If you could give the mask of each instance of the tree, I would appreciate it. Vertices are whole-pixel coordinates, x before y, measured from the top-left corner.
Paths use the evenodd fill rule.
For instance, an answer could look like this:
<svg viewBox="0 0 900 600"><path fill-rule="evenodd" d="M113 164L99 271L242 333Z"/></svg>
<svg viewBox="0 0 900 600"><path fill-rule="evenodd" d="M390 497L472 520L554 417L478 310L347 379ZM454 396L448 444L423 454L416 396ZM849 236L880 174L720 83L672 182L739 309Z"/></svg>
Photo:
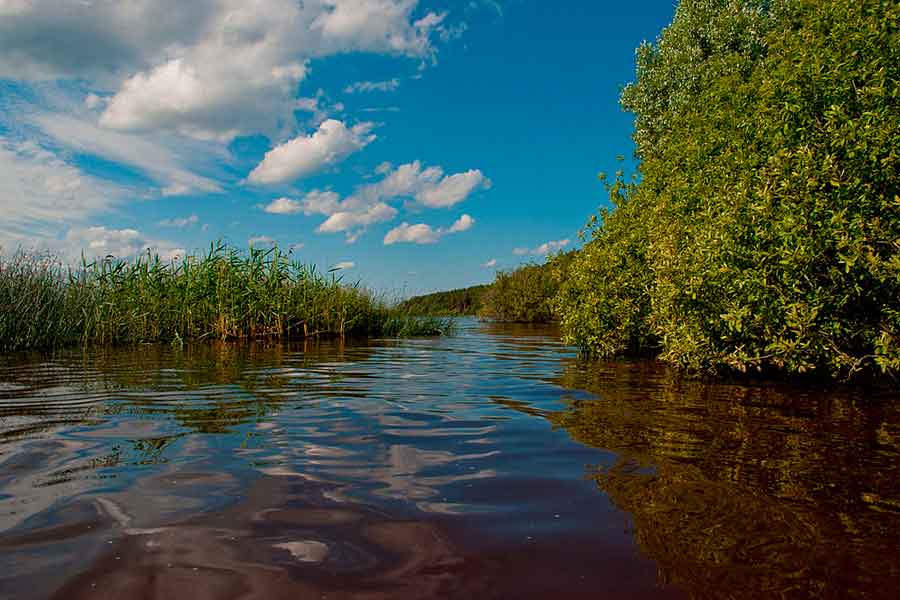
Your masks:
<svg viewBox="0 0 900 600"><path fill-rule="evenodd" d="M789 373L817 372L839 377L869 369L900 371L900 70L900 4L889 0L682 0L673 21L654 45L644 44L638 52L637 80L623 92L623 106L635 114L635 143L640 166L634 185L613 184L615 210L603 214L556 301L566 336L592 353L609 355L633 351L647 341L656 341L662 359L693 369L774 369Z"/></svg>

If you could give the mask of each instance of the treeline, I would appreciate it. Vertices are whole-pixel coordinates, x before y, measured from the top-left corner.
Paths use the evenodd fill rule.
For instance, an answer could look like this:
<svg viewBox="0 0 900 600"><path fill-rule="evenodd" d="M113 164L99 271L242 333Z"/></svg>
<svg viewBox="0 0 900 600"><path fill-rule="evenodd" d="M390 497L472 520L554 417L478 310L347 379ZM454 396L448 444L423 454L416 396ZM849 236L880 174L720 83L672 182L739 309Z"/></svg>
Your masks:
<svg viewBox="0 0 900 600"><path fill-rule="evenodd" d="M483 305L483 298L490 285L478 285L472 287L434 293L413 297L400 303L399 308L404 311L417 315L438 316L475 316Z"/></svg>
<svg viewBox="0 0 900 600"><path fill-rule="evenodd" d="M629 181L620 173L608 183L613 208L604 211L588 225L588 242L574 259L553 306L567 340L598 356L651 353L666 361L697 371L754 370L846 377L859 372L900 372L900 22L900 2L877 0L682 0L671 24L654 44L645 44L638 50L636 82L624 89L622 105L635 116L634 138L640 171Z"/></svg>
<svg viewBox="0 0 900 600"><path fill-rule="evenodd" d="M588 221L583 249L547 264L500 273L484 297L481 315L502 320L558 320L566 341L597 357L652 356L695 372L747 371L846 378L858 374L900 374L900 2L879 0L681 0L673 21L656 41L638 49L636 81L624 89L621 105L635 116L634 139L639 168L630 179L621 172L604 181L612 204Z"/></svg>
<svg viewBox="0 0 900 600"><path fill-rule="evenodd" d="M544 323L554 321L553 300L558 291L561 273L571 259L572 253L556 256L544 264L530 263L511 270L498 271L492 284L435 293L411 298L401 303L398 308L413 315L434 316L477 316L494 321L528 323Z"/></svg>
<svg viewBox="0 0 900 600"><path fill-rule="evenodd" d="M317 272L315 268L296 261L277 248L244 252L221 245L213 245L207 254L168 263L148 254L131 261L107 259L71 268L50 257L20 253L8 258L0 257L0 351L51 349L77 344L131 344L149 342L181 342L188 340L285 339L331 336L397 336L442 334L452 325L446 320L411 316L356 285L348 285L332 274Z"/></svg>

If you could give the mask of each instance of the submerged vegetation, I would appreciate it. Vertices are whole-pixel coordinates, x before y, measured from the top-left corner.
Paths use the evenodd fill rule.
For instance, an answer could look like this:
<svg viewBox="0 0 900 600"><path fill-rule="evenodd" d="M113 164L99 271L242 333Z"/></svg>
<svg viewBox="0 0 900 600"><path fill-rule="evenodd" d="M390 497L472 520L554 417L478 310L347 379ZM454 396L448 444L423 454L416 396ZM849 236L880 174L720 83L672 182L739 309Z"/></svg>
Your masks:
<svg viewBox="0 0 900 600"><path fill-rule="evenodd" d="M131 261L107 259L71 268L51 258L20 253L6 259L0 258L0 350L50 349L73 344L124 344L214 339L278 338L283 339L323 336L395 336L436 335L446 332L452 323L444 319L415 317L390 306L360 286L344 284L334 273L320 273L276 248L243 252L221 245L213 245L206 255L190 256L179 262L166 262L148 254Z"/></svg>
<svg viewBox="0 0 900 600"><path fill-rule="evenodd" d="M900 28L900 3L879 0L682 0L674 19L656 43L639 48L636 82L625 89L621 102L636 118L635 140L639 171L630 183L620 174L608 185L614 209L603 211L588 227L589 242L575 258L554 306L566 338L590 353L604 357L650 352L669 362L695 371L752 370L847 377L860 372L900 373Z"/></svg>

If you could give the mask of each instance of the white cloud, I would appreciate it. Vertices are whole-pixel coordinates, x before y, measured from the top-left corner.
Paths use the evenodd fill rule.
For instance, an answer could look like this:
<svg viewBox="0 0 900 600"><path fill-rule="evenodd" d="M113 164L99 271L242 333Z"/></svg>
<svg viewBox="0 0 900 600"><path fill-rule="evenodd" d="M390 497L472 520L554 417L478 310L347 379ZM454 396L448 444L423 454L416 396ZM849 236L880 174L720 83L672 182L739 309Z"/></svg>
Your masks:
<svg viewBox="0 0 900 600"><path fill-rule="evenodd" d="M463 200L477 189L490 187L490 181L477 170L446 177L441 167L423 168L421 162L416 161L393 168L389 163L381 163L375 173L383 176L380 181L360 186L349 196L343 200L336 192L315 190L308 193L301 199L279 198L271 202L263 209L268 213L285 215L302 213L306 215L320 214L329 217L316 229L321 233L345 232L348 242L353 242L371 225L392 220L399 212L388 203L402 198L425 199L422 203L427 205L428 195L440 195L446 200L452 197L454 204ZM469 215L464 215L449 228L449 234L467 230L475 223ZM477 173L477 181L460 186L460 177L468 179L470 173ZM441 202L439 206L451 206L450 202ZM420 232L421 239L429 238ZM440 230L440 236L447 232Z"/></svg>
<svg viewBox="0 0 900 600"><path fill-rule="evenodd" d="M285 215L296 214L303 211L301 203L284 197L274 200L266 206L264 207L264 211L271 214L278 214Z"/></svg>
<svg viewBox="0 0 900 600"><path fill-rule="evenodd" d="M316 229L321 233L329 233L346 232L348 242L354 242L366 227L393 219L397 213L396 209L384 203L377 203L362 211L343 211L335 212Z"/></svg>
<svg viewBox="0 0 900 600"><path fill-rule="evenodd" d="M427 59L435 54L431 39L444 17L431 12L418 17L418 0L190 0L73 1L47 0L5 0L0 6L0 77L24 80L75 79L87 82L95 91L114 92L101 117L105 126L133 130L169 130L206 139L228 139L240 133L275 133L292 120L292 100L298 84L305 78L309 59L356 51L395 54Z"/></svg>
<svg viewBox="0 0 900 600"><path fill-rule="evenodd" d="M234 165L224 143L239 135L262 133L276 145L247 179L254 183L284 183L335 165L376 138L366 122L351 128L338 120L325 120L328 114L343 111L341 104L322 106L322 98L297 99L298 85L306 78L311 64L320 58L355 52L368 52L410 57L424 65L435 58L433 40L441 35L446 15L421 8L418 0L133 0L0 0L0 77L29 83L63 80L59 86L35 85L18 99L28 110L13 108L0 115L4 128L26 138L40 128L41 153L51 148L55 154L30 154L0 140L2 187L1 207L14 206L0 217L0 240L17 240L24 236L60 236L64 230L51 223L57 215L63 224L83 223L86 217L109 210L127 197L221 192ZM325 230L343 230L353 239L370 223L391 219L397 210L384 204L391 199L328 197L306 197L300 212L329 216ZM58 152L60 148L98 157L139 170L158 186L151 193L127 191L83 174ZM422 188L422 204L451 205L466 187L450 179L444 192ZM295 110L311 110L317 131L282 143L296 132ZM357 91L395 90L399 81L360 82ZM79 95L65 106L46 101L44 95L50 88L60 95ZM353 229L340 229L352 222L362 224Z"/></svg>
<svg viewBox="0 0 900 600"><path fill-rule="evenodd" d="M411 225L408 223L404 222L387 233L384 239L384 245L390 245L398 243L432 244L437 242L441 236L441 232L426 224L419 224Z"/></svg>
<svg viewBox="0 0 900 600"><path fill-rule="evenodd" d="M449 229L449 233L454 233L467 231L475 224L475 220L469 214L464 214L455 222L452 225Z"/></svg>
<svg viewBox="0 0 900 600"><path fill-rule="evenodd" d="M302 202L302 207L304 214L309 215L315 214L330 215L340 211L340 197L337 193L330 191L321 191L315 190L306 194Z"/></svg>
<svg viewBox="0 0 900 600"><path fill-rule="evenodd" d="M392 245L398 243L413 243L421 245L437 243L443 237L450 234L466 231L474 225L475 221L470 215L463 215L448 229L441 228L435 229L426 224L410 224L405 222L391 230L387 233L383 241L384 245Z"/></svg>
<svg viewBox="0 0 900 600"><path fill-rule="evenodd" d="M448 176L433 185L428 185L416 196L417 200L426 206L433 207L450 207L466 199L471 193L480 188L489 188L491 184L483 175L480 170L471 170L466 172Z"/></svg>
<svg viewBox="0 0 900 600"><path fill-rule="evenodd" d="M0 244L8 248L20 245L46 245L52 243L67 224L83 222L90 217L113 208L122 202L127 194L127 190L98 180L85 174L33 141L15 141L0 136Z"/></svg>
<svg viewBox="0 0 900 600"><path fill-rule="evenodd" d="M497 259L493 258L482 264L483 269L484 268L495 268L498 263Z"/></svg>
<svg viewBox="0 0 900 600"><path fill-rule="evenodd" d="M170 219L164 219L159 222L159 226L167 227L184 228L195 225L199 222L199 215L190 215L192 216Z"/></svg>
<svg viewBox="0 0 900 600"><path fill-rule="evenodd" d="M429 40L430 33L444 20L445 15L431 12L411 23L412 14L419 0L322 0L322 4L329 8L315 19L311 28L321 32L324 38L329 40L343 51L358 50L371 50L404 54L423 57L431 54L433 50Z"/></svg>
<svg viewBox="0 0 900 600"><path fill-rule="evenodd" d="M279 115L287 115L294 91L308 70L304 62L272 66L260 73L252 64L227 64L198 66L182 58L175 58L147 72L140 72L125 80L102 114L99 122L106 127L124 130L152 130L165 129L201 139L228 141L240 134L260 131L271 134L277 131ZM248 97L253 99L253 106L247 106ZM223 47L223 54L229 52Z"/></svg>
<svg viewBox="0 0 900 600"><path fill-rule="evenodd" d="M93 93L89 93L85 98L84 103L87 108L92 110L104 106L107 100L104 98Z"/></svg>
<svg viewBox="0 0 900 600"><path fill-rule="evenodd" d="M275 245L276 241L272 238L268 236L262 235L260 236L255 236L248 239L248 243L250 246Z"/></svg>
<svg viewBox="0 0 900 600"><path fill-rule="evenodd" d="M513 249L513 254L520 256L528 255L528 254L536 256L545 256L553 252L559 251L570 245L570 239L561 239L563 240L549 241L532 249L520 247Z"/></svg>
<svg viewBox="0 0 900 600"><path fill-rule="evenodd" d="M101 226L94 226L82 228L73 228L68 231L63 242L68 257L78 256L82 253L88 258L95 258L109 256L120 258L129 258L149 251L153 254L159 255L162 260L168 261L184 257L186 251L169 242L149 239L137 230L129 228L123 229L111 229Z"/></svg>
<svg viewBox="0 0 900 600"><path fill-rule="evenodd" d="M396 91L399 87L400 83L399 79L395 78L390 80L373 82L371 81L360 81L347 86L343 91L348 94L376 92L387 92Z"/></svg>
<svg viewBox="0 0 900 600"><path fill-rule="evenodd" d="M373 141L377 137L371 133L372 123L362 123L348 129L342 121L330 119L323 122L316 132L308 136L302 135L274 148L267 153L262 162L249 174L248 181L255 184L272 184L288 182L314 173L324 168L338 163L348 156L360 150Z"/></svg>
<svg viewBox="0 0 900 600"><path fill-rule="evenodd" d="M442 168L437 166L423 168L421 161L414 161L391 170L389 165L380 165L378 171L385 176L381 181L360 187L345 201L350 204L363 205L400 198L411 198L428 207L450 207L465 200L477 190L490 188L491 182L478 170L446 176Z"/></svg>
<svg viewBox="0 0 900 600"><path fill-rule="evenodd" d="M562 239L564 240L550 241L545 243L532 250L532 254L539 255L544 255L561 250L570 244L570 239Z"/></svg>
<svg viewBox="0 0 900 600"><path fill-rule="evenodd" d="M347 270L355 268L356 264L352 261L344 261L336 264L332 267L332 270Z"/></svg>
<svg viewBox="0 0 900 600"><path fill-rule="evenodd" d="M308 125L317 127L326 120L333 114L343 112L345 108L344 104L340 102L331 102L324 90L320 87L314 97L300 97L295 100L295 109L311 113L311 117Z"/></svg>
<svg viewBox="0 0 900 600"><path fill-rule="evenodd" d="M87 120L65 115L45 113L35 117L31 120L49 136L66 147L137 167L162 186L162 194L168 196L182 195L194 192L221 192L221 186L212 179L196 174L184 166L192 163L197 155L208 156L210 149L206 144L186 143L162 137L140 136L104 129Z"/></svg>

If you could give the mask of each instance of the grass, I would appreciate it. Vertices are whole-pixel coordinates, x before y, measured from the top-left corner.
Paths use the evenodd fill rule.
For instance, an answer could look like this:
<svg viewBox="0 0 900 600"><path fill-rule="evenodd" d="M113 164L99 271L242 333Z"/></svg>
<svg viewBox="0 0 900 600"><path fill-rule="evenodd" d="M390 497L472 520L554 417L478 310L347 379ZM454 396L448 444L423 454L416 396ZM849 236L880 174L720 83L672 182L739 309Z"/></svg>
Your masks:
<svg viewBox="0 0 900 600"><path fill-rule="evenodd" d="M322 336L423 336L447 334L453 323L445 319L415 317L393 306L357 285L346 284L334 272L322 273L278 249L253 249L243 252L220 243L212 245L208 253L169 263L149 254L130 261L109 258L89 263L84 260L78 268L67 267L51 256L19 252L8 258L0 258L0 351L48 349L80 344L126 344L192 341L210 339L230 340L259 338L292 339Z"/></svg>

